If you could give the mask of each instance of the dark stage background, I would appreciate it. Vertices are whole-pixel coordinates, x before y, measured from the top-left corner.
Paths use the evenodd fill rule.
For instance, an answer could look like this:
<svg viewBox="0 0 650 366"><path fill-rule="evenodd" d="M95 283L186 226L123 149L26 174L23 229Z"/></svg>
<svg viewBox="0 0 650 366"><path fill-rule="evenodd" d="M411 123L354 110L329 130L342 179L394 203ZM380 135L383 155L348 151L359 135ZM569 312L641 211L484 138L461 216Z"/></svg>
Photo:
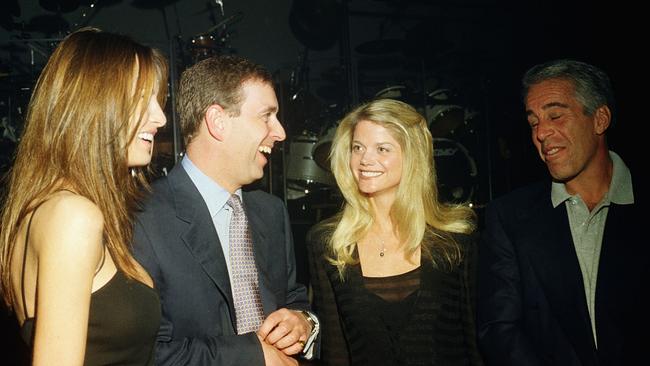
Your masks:
<svg viewBox="0 0 650 366"><path fill-rule="evenodd" d="M4 0L0 12L0 175L9 169L31 91L35 81L57 42L72 30L87 25L131 35L139 41L159 48L169 56L172 67L171 84L175 85L178 75L192 63L214 54L233 53L248 57L268 67L277 80L282 119L289 138L273 155L264 179L255 185L285 199L292 219L300 281L308 283L303 236L313 224L337 211L342 202L326 163L330 140L339 119L354 105L375 97L392 97L412 103L426 116L434 137L440 189L445 200L471 202L479 214L490 199L545 176L546 172L533 149L519 94L519 78L531 65L556 58L574 58L598 65L611 76L617 98L617 120L609 132L610 146L621 155L634 172L640 172L646 156L639 123L645 123L647 82L647 21L641 9L620 3L583 1L413 0L284 0L280 1L248 0L123 0ZM162 175L172 167L182 151L173 106L173 88L167 108L168 126L157 136L154 175ZM27 360L13 320L1 312L0 364L21 365Z"/></svg>

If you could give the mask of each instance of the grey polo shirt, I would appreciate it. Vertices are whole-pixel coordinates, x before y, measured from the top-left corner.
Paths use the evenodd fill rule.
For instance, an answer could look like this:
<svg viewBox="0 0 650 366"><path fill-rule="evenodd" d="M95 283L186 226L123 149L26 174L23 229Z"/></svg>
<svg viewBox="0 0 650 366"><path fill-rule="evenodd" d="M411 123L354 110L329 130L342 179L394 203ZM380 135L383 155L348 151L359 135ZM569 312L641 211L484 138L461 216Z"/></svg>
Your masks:
<svg viewBox="0 0 650 366"><path fill-rule="evenodd" d="M597 339L595 319L595 295L599 261L605 224L610 204L613 203L621 205L634 203L631 174L629 170L620 157L612 151L608 151L613 163L613 174L608 191L597 205L590 212L587 206L579 195L571 195L567 192L564 183L553 182L551 196L553 207L556 207L565 202L574 245L583 278L583 284L595 342L597 347Z"/></svg>

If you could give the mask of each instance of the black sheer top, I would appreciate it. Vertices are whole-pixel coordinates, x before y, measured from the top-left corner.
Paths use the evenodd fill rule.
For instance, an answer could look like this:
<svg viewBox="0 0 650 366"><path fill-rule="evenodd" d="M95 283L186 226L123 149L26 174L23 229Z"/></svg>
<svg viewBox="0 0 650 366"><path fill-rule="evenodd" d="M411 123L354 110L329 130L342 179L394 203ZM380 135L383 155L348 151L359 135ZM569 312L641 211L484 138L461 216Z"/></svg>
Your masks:
<svg viewBox="0 0 650 366"><path fill-rule="evenodd" d="M351 266L347 269L344 282L340 278L336 268L324 259L326 237L316 237L317 230L312 230L308 236L308 247L311 281L314 293L314 308L321 321L321 360L324 365L451 365L482 365L476 342L473 308L473 252L470 247L475 243L470 237L456 234L455 239L464 247L465 259L461 265L448 271L435 269L431 261L423 259L419 268L400 275L381 278L362 277L360 265Z"/></svg>

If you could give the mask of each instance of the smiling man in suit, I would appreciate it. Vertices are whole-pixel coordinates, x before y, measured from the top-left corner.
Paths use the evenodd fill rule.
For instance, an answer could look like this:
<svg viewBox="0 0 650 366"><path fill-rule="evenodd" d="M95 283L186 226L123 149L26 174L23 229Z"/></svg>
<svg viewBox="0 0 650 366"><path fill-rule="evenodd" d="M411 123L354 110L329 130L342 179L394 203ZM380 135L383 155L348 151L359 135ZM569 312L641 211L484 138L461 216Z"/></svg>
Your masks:
<svg viewBox="0 0 650 366"><path fill-rule="evenodd" d="M523 77L523 94L532 140L552 179L520 189L490 203L486 212L486 224L479 250L479 274L478 329L480 345L487 365L632 365L647 362L647 356L641 358L645 346L637 335L648 330L650 248L642 219L642 185L637 179L633 182L631 173L621 158L608 148L606 133L612 121L613 97L608 75L592 65L572 60L557 60L531 68Z"/></svg>
<svg viewBox="0 0 650 366"><path fill-rule="evenodd" d="M151 275L160 293L163 317L157 340L156 361L157 365L297 365L296 355L310 356L318 327L318 319L307 311L308 303L305 287L295 282L296 272L293 243L286 209L279 199L261 191L242 192L242 187L262 177L267 158L276 143L285 139L285 132L277 117L278 103L270 75L264 68L238 56L218 56L201 61L183 72L179 85L178 106L186 153L182 160L167 176L155 182L136 223L134 250L137 258Z"/></svg>

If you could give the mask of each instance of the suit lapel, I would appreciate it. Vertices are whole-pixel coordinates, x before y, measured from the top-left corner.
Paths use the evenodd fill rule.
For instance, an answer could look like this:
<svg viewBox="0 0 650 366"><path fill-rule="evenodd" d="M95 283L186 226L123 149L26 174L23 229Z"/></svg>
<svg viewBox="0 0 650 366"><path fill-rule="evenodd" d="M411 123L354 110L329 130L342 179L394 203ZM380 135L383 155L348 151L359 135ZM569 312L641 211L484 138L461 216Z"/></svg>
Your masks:
<svg viewBox="0 0 650 366"><path fill-rule="evenodd" d="M538 204L538 207L531 209L532 215L528 217L522 226L521 231L527 238L521 242L526 243L531 265L538 279L554 315L574 346L578 355L583 361L593 360L595 347L584 291L583 280L573 242L565 205L561 205L554 209L548 198Z"/></svg>
<svg viewBox="0 0 650 366"><path fill-rule="evenodd" d="M618 352L617 350L625 348L624 322L620 320L620 315L628 312L635 313L632 309L640 305L631 303L644 297L637 295L646 289L647 285L643 271L647 271L648 250L644 239L643 229L644 225L639 203L624 205L610 204L604 233L599 265L596 294L596 308L598 331L599 350L605 354Z"/></svg>
<svg viewBox="0 0 650 366"><path fill-rule="evenodd" d="M214 283L229 305L231 321L235 324L234 306L229 276L226 263L218 236L211 219L209 211L200 194L183 168L178 164L168 175L170 186L174 194L174 202L178 218L188 224L187 229L181 234L181 238L186 246L203 270Z"/></svg>

